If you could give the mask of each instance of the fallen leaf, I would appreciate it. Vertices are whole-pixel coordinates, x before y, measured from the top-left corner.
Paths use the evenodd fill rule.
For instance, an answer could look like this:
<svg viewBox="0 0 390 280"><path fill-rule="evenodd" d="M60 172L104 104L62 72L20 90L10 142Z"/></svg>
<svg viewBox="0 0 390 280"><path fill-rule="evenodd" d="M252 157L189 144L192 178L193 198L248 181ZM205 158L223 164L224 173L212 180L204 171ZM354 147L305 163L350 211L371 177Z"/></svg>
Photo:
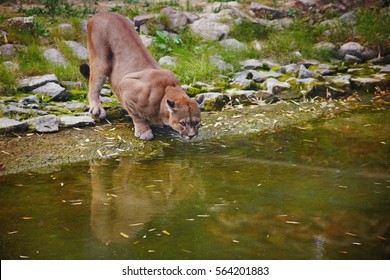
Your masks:
<svg viewBox="0 0 390 280"><path fill-rule="evenodd" d="M126 234L122 232L120 232L120 235L125 238L129 238L130 237Z"/></svg>
<svg viewBox="0 0 390 280"><path fill-rule="evenodd" d="M163 233L169 236L171 234L166 230L162 230L162 234Z"/></svg>

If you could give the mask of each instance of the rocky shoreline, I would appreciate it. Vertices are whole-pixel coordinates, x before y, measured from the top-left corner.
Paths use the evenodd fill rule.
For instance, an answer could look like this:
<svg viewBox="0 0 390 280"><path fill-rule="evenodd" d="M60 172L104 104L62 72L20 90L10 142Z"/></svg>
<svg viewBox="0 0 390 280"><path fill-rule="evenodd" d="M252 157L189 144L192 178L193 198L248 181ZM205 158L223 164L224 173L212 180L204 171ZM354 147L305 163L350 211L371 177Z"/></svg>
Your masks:
<svg viewBox="0 0 390 280"><path fill-rule="evenodd" d="M197 81L181 87L193 98L202 93L206 99L203 125L199 139L209 139L225 135L255 133L295 124L350 109L350 104L343 101L367 101L371 103L390 104L390 54L381 53L351 40L339 46L326 42L317 44L316 48L336 53L339 58L327 63L316 60L304 60L299 51L294 52L297 63L281 64L269 59L245 59L240 62L241 70L233 72L234 67L217 56L210 57L210 63L221 72L216 83ZM141 142L133 136L131 121L107 85L101 92L101 100L107 112L107 120L97 123L88 113L86 82L60 80L52 72L44 75L20 78L17 82L17 94L13 96L0 96L0 164L1 174L13 173L36 168L122 154L142 155L153 154L170 141L163 136L149 143ZM243 50L252 47L261 52L261 43L254 41L249 45L228 36L234 22L246 20L274 30L282 30L293 23L286 10L253 3L247 8L236 2L223 3L206 5L201 13L185 12L166 7L157 14L136 15L132 20L137 30L142 33L141 38L147 48L157 39L148 35L148 22L162 17L166 19L159 23L169 36L175 36L175 32L187 28L207 41L218 41L224 49ZM4 66L13 69L20 67L11 60L26 47L0 41L0 54ZM336 19L321 21L327 34L331 34L338 24L353 25L356 20L353 12L346 12ZM45 59L51 64L66 67L69 63L61 52L55 48L49 47L41 51ZM88 51L81 42L64 41L68 48L81 63L88 59ZM9 26L17 27L27 31L35 25L35 17L18 17L5 20ZM162 66L175 69L178 59L172 56L164 56L158 61ZM314 7L316 1L291 1L296 4L307 5ZM71 24L60 24L58 30L74 29ZM8 33L0 29L0 33L5 39ZM80 32L86 32L84 19Z"/></svg>

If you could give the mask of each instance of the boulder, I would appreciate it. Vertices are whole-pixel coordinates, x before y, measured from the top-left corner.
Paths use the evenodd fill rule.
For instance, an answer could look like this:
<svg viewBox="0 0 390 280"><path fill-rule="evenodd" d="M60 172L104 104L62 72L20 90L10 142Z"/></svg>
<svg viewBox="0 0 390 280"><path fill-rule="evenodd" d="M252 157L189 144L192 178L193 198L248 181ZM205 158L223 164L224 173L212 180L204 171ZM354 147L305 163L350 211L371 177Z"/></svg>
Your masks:
<svg viewBox="0 0 390 280"><path fill-rule="evenodd" d="M46 49L43 53L43 55L47 61L53 64L58 65L66 66L69 64L66 60L64 56L61 52L54 48L49 48L51 49Z"/></svg>
<svg viewBox="0 0 390 280"><path fill-rule="evenodd" d="M230 30L230 28L228 25L204 18L203 18L196 21L192 24L190 25L191 29L194 33L199 35L206 40L212 41L224 39L228 34Z"/></svg>
<svg viewBox="0 0 390 280"><path fill-rule="evenodd" d="M146 14L142 15L139 15L134 17L133 22L134 20L134 25L138 28L142 25L151 20L155 18L155 15L153 14Z"/></svg>
<svg viewBox="0 0 390 280"><path fill-rule="evenodd" d="M93 125L95 124L95 122L93 118L89 116L64 116L60 117L61 126L66 127L79 127Z"/></svg>
<svg viewBox="0 0 390 280"><path fill-rule="evenodd" d="M57 116L53 115L44 115L46 116L42 116L30 119L28 121L30 128L40 133L44 133L57 132L59 129L60 120Z"/></svg>
<svg viewBox="0 0 390 280"><path fill-rule="evenodd" d="M33 90L34 93L39 94L45 95L49 97L51 98L49 99L56 101L63 100L67 95L66 89L59 85L59 84L52 82L50 82Z"/></svg>
<svg viewBox="0 0 390 280"><path fill-rule="evenodd" d="M39 76L27 77L29 78L22 79L17 82L19 91L28 92L33 90L37 88L50 82L56 83L60 82L59 81L55 74L46 74L48 75Z"/></svg>
<svg viewBox="0 0 390 280"><path fill-rule="evenodd" d="M7 118L0 118L0 133L8 132L13 131L23 131L27 129L28 127L28 123L24 121L24 122L17 121L13 119Z"/></svg>
<svg viewBox="0 0 390 280"><path fill-rule="evenodd" d="M183 29L190 23L195 21L197 16L188 12L187 13L176 11L169 7L164 7L160 12L161 14L166 16L169 19L167 23L164 23L166 29L169 30L175 31Z"/></svg>
<svg viewBox="0 0 390 280"><path fill-rule="evenodd" d="M77 42L73 41L65 41L65 44L71 49L73 53L78 59L83 60L88 60L89 58L89 54L87 48L86 48Z"/></svg>

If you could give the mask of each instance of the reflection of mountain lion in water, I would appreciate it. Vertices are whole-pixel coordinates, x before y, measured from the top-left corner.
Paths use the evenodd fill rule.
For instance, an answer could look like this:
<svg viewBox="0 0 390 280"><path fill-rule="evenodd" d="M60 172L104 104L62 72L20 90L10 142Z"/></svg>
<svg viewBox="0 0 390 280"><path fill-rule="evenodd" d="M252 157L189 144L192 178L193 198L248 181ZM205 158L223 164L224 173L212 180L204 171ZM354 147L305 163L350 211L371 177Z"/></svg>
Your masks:
<svg viewBox="0 0 390 280"><path fill-rule="evenodd" d="M168 125L180 133L182 137L188 140L196 136L200 127L201 117L200 108L205 98L201 95L195 101L188 97L181 88L177 80L171 71L162 69L143 45L141 40L128 19L115 13L101 12L93 16L88 22L87 26L89 55L91 67L85 64L80 67L80 71L89 81L89 90L88 97L90 105L90 112L101 119L105 118L106 114L99 99L100 91L107 77L109 78L113 91L134 121L135 136L148 141L154 137L149 124L162 125Z"/></svg>
<svg viewBox="0 0 390 280"><path fill-rule="evenodd" d="M98 239L105 243L127 241L119 234L122 232L128 235L129 239L133 239L144 228L144 224L150 221L158 214L163 214L173 208L177 202L191 197L201 191L201 190L195 186L199 186L196 181L195 170L191 170L188 163L163 163L157 160L155 164L149 164L146 166L131 159L123 158L119 164L112 168L113 164L106 165L101 162L90 162L91 174L92 193L91 214L91 223L92 229ZM194 172L194 176L190 175Z"/></svg>

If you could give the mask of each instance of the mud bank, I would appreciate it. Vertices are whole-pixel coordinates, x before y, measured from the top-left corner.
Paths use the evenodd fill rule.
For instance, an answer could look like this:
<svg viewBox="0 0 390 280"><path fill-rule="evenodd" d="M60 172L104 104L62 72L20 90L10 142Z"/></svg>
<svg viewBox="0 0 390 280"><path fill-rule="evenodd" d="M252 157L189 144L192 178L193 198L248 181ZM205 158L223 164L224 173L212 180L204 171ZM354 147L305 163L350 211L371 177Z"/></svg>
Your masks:
<svg viewBox="0 0 390 280"><path fill-rule="evenodd" d="M110 123L102 123L92 127L67 129L54 134L11 134L0 137L0 163L2 167L0 175L15 173L31 170L46 172L55 166L98 158L126 155L141 159L157 156L164 146L170 145L174 141L184 141L168 128L154 128L155 137L154 141L142 141L133 136L133 124L127 118ZM299 103L281 102L276 104L229 109L221 112L203 112L202 128L199 135L195 141L217 140L221 137L229 135L243 135L251 133L258 133L280 129L320 118L331 118L343 112L356 110L365 105L356 102L348 103L332 101L323 102L317 101Z"/></svg>

